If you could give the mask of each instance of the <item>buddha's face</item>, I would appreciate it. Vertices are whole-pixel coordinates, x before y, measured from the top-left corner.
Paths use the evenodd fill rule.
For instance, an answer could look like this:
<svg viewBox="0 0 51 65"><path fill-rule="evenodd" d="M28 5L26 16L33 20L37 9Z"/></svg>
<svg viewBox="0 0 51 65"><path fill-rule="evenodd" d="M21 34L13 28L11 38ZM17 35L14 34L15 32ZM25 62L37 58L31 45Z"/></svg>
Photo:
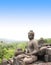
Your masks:
<svg viewBox="0 0 51 65"><path fill-rule="evenodd" d="M28 37L30 41L31 40L34 38L34 35L31 33L28 33Z"/></svg>

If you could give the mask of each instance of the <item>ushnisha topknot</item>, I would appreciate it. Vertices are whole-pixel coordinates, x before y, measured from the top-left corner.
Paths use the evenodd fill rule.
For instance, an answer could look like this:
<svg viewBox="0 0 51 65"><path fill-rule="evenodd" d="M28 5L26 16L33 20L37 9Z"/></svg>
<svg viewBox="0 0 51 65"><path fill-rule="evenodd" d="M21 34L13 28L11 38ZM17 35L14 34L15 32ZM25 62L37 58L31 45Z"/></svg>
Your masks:
<svg viewBox="0 0 51 65"><path fill-rule="evenodd" d="M35 32L34 34L33 30L31 30L27 33L30 34L32 34L34 37Z"/></svg>

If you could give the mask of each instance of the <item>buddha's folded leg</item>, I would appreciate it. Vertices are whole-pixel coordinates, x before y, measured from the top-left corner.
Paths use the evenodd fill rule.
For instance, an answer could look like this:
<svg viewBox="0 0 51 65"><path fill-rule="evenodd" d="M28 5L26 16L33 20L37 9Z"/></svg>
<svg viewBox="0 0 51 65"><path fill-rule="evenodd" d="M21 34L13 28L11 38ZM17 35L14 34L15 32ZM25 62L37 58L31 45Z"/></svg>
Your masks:
<svg viewBox="0 0 51 65"><path fill-rule="evenodd" d="M26 56L23 61L25 64L29 64L33 62L37 61L37 56L31 56L27 58Z"/></svg>
<svg viewBox="0 0 51 65"><path fill-rule="evenodd" d="M21 54L17 56L17 59L21 59L25 57L25 54Z"/></svg>

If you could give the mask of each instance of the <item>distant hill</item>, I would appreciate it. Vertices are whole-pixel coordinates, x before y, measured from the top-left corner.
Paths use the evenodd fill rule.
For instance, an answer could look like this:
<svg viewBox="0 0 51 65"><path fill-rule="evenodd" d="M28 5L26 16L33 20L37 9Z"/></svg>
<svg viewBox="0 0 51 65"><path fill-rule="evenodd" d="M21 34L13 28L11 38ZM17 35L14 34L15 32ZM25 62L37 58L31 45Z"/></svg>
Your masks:
<svg viewBox="0 0 51 65"><path fill-rule="evenodd" d="M28 41L18 41L7 39L1 39L0 37L0 43L23 43Z"/></svg>
<svg viewBox="0 0 51 65"><path fill-rule="evenodd" d="M3 39L0 38L0 42L3 43L8 43L17 42L15 40Z"/></svg>

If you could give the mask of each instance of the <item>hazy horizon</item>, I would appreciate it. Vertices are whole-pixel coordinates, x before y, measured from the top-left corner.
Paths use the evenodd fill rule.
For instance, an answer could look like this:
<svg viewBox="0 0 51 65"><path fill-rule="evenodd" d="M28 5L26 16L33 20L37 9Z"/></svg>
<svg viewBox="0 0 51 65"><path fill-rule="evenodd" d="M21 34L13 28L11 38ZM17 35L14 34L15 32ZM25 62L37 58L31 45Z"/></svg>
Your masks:
<svg viewBox="0 0 51 65"><path fill-rule="evenodd" d="M29 31L29 30L33 30L35 33L35 39L39 39L40 37L47 38L51 38L51 0L0 0L0 38L8 39L15 40L21 40L19 41L24 40L22 41L27 40L28 40L28 36L27 35Z"/></svg>

